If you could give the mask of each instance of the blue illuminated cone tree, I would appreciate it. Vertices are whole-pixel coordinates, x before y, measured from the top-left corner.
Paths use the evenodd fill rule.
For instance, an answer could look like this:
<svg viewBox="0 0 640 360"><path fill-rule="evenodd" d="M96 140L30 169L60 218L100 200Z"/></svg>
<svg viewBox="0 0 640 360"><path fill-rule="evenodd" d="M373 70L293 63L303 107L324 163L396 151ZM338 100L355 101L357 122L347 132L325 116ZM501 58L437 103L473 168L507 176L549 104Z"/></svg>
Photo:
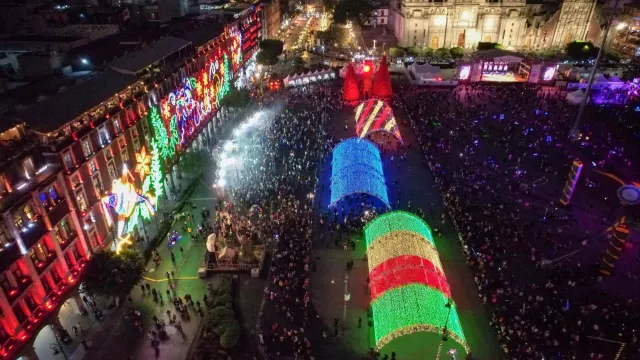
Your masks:
<svg viewBox="0 0 640 360"><path fill-rule="evenodd" d="M345 76L343 87L343 100L349 102L353 102L359 100L360 96L358 82L353 65L354 64L350 63L347 69Z"/></svg>
<svg viewBox="0 0 640 360"><path fill-rule="evenodd" d="M387 62L386 61L386 55L383 55L379 68L377 72L373 81L372 96L376 98L389 98L392 94L392 90Z"/></svg>

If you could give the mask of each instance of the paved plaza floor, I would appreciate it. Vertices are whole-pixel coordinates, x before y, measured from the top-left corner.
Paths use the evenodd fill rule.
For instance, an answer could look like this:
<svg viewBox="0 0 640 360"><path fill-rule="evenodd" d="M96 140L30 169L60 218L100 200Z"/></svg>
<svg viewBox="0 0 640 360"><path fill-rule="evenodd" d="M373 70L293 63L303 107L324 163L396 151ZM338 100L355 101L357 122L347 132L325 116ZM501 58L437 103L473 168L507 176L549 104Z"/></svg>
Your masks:
<svg viewBox="0 0 640 360"><path fill-rule="evenodd" d="M409 149L383 154L382 158L390 202L393 208L414 211L421 207L425 213L427 222L432 228L439 227L443 234L434 238L456 304L466 339L474 355L483 360L499 359L499 349L495 333L489 324L489 316L478 296L472 273L460 248L458 236L445 213L433 176L428 168L422 164L422 155L413 132L400 109L394 109L396 118L400 120L400 130L405 143L413 144ZM368 325L367 311L370 297L366 290L368 271L365 255L365 245L361 234L355 234L356 250L344 250L341 243L337 246L332 242L327 246L327 238L318 240L314 254L317 266L311 277L312 302L327 330L327 354L334 348L342 354L353 354L362 357L374 346L373 330ZM342 114L333 119L335 126L329 126L329 133L340 140L355 136L355 121L348 108ZM315 195L321 201L322 211L327 209L330 187L331 157L323 164L320 179L324 189ZM414 349L403 349L402 359L425 359L424 351L438 345L412 342ZM333 339L333 322L337 317L344 328L337 339ZM352 271L347 271L346 264L350 260L355 261ZM350 301L344 302L344 293L350 294ZM400 162L400 155L404 155L405 160ZM359 318L363 324L358 328Z"/></svg>

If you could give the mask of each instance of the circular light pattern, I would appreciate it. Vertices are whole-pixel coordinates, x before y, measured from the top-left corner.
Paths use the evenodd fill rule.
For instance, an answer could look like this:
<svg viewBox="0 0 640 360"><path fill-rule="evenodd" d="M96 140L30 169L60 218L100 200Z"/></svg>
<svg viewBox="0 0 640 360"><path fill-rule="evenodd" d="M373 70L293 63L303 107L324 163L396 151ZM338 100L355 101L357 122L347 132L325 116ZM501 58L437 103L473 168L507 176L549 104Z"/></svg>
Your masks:
<svg viewBox="0 0 640 360"><path fill-rule="evenodd" d="M441 336L446 326L448 336L460 346L459 350L469 351L459 320L456 307L451 298L451 291L443 271L430 229L422 219L411 213L400 211L393 211L380 216L368 224L364 230L366 242L371 295L371 306L374 323L374 335L376 347L380 349L393 340L404 335L423 332Z"/></svg>
<svg viewBox="0 0 640 360"><path fill-rule="evenodd" d="M377 198L389 207L388 195L379 151L372 143L363 139L351 138L343 141L334 148L333 152L331 186L331 206L335 206L342 198L355 194L367 194Z"/></svg>
<svg viewBox="0 0 640 360"><path fill-rule="evenodd" d="M622 185L617 191L618 198L625 204L630 205L634 205L640 203L640 188L636 186L632 185Z"/></svg>

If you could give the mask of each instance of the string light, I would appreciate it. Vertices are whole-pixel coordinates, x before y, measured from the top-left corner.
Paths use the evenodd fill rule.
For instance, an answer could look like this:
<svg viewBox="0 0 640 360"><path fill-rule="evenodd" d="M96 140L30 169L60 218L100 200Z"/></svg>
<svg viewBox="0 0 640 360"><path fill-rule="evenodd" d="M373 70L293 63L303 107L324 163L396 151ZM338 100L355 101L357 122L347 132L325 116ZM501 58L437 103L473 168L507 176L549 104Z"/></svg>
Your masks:
<svg viewBox="0 0 640 360"><path fill-rule="evenodd" d="M333 206L339 201L345 197L354 194L367 194L377 198L389 207L388 195L379 152L377 148L370 142L366 140L356 138L352 138L343 141L334 148L333 153L331 187L331 206Z"/></svg>
<svg viewBox="0 0 640 360"><path fill-rule="evenodd" d="M464 351L468 349L459 320L456 306L451 300L451 291L443 271L430 228L423 220L411 213L400 211L393 211L377 217L365 227L364 231L367 248L371 296L371 306L374 323L375 346L380 349L393 340L402 336L422 332L432 337L438 337L445 326L448 330L448 334Z"/></svg>
<svg viewBox="0 0 640 360"><path fill-rule="evenodd" d="M383 131L391 134L402 143L402 140L397 123L390 106L381 100L370 99L359 104L355 109L356 131L357 135L361 138L368 136L376 132Z"/></svg>

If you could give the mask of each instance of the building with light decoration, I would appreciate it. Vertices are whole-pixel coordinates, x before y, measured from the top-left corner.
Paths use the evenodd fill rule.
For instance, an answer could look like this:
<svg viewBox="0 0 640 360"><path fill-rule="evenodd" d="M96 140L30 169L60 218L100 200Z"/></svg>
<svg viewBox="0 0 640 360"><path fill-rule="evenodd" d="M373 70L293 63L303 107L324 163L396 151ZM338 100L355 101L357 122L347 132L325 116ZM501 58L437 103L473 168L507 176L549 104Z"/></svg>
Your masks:
<svg viewBox="0 0 640 360"><path fill-rule="evenodd" d="M201 149L209 145L222 124L224 110L218 105L235 80L243 76L243 69L254 54L261 37L261 6L256 6L235 21L217 29L203 27L190 30L179 36L165 36L142 50L130 53L106 64L104 71L4 119L0 131L1 148L0 203L0 358L15 358L20 355L27 359L37 359L32 343L45 324L59 324L58 311L67 300L78 311L86 310L76 288L83 269L93 253L106 249L118 249L145 236L144 223L151 221L158 203L175 197L180 154L189 149Z"/></svg>

